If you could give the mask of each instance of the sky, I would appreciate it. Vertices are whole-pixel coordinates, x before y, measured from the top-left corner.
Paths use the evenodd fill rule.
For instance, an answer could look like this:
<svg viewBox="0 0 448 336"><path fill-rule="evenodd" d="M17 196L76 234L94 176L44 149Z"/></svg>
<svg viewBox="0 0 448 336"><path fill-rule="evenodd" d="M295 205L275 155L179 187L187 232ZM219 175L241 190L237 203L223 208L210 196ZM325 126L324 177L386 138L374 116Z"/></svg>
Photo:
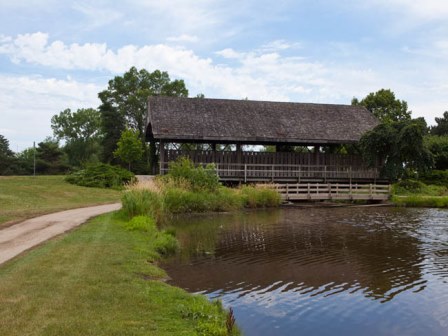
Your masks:
<svg viewBox="0 0 448 336"><path fill-rule="evenodd" d="M202 92L207 98L243 99L342 104L350 104L352 97L361 98L382 88L391 89L399 99L406 100L414 117L424 117L430 125L448 109L448 0L272 0L197 0L193 1L181 0L62 1L58 0L0 0L0 134L9 139L11 150L20 151L51 135L51 117L68 108L74 110L99 106L98 92L107 88L108 81L135 66L139 69L167 71L172 79L183 79L192 97Z"/></svg>

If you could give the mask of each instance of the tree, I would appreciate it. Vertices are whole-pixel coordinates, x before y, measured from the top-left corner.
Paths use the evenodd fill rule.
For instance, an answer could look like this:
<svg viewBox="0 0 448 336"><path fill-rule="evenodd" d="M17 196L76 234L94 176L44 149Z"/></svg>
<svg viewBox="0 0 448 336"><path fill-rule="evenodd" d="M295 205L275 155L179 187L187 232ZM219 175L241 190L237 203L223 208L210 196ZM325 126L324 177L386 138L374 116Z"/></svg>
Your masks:
<svg viewBox="0 0 448 336"><path fill-rule="evenodd" d="M417 119L406 120L384 123L379 125L371 131L367 132L360 140L360 146L365 160L371 166L382 165L381 175L395 181L407 173L411 172L424 173L433 167L433 156L424 143L424 137L426 133L426 123L422 117Z"/></svg>
<svg viewBox="0 0 448 336"><path fill-rule="evenodd" d="M441 136L448 135L448 111L445 111L442 118L435 118L437 125L430 128L430 131L432 135L437 135Z"/></svg>
<svg viewBox="0 0 448 336"><path fill-rule="evenodd" d="M39 143L36 149L36 172L43 174L58 174L66 172L69 168L66 162L64 152L59 146L59 142L57 140L47 137L45 140Z"/></svg>
<svg viewBox="0 0 448 336"><path fill-rule="evenodd" d="M106 102L99 107L101 118L101 130L103 135L101 143L103 151L102 152L102 162L112 163L115 159L113 153L117 148L117 143L119 140L122 132L125 130L126 124L124 116L119 112L117 108L114 108L111 104Z"/></svg>
<svg viewBox="0 0 448 336"><path fill-rule="evenodd" d="M78 109L75 113L67 109L52 117L51 122L51 126L55 137L59 140L64 139L66 142L64 149L68 156L70 164L74 166L80 166L86 162L93 161L97 161L101 149L100 145L101 135L101 117L100 112L91 108L86 109Z"/></svg>
<svg viewBox="0 0 448 336"><path fill-rule="evenodd" d="M360 101L355 97L352 100L351 104L353 105L366 107L370 112L382 122L387 122L385 123L403 121L411 119L411 111L408 111L408 106L406 101L396 99L395 94L391 90L387 89L382 89L374 93L369 93L365 98Z"/></svg>
<svg viewBox="0 0 448 336"><path fill-rule="evenodd" d="M9 141L2 135L0 135L0 175L6 175L13 174L14 172L13 166L15 162L15 158L14 153L10 150L9 145Z"/></svg>
<svg viewBox="0 0 448 336"><path fill-rule="evenodd" d="M187 97L188 93L183 80L171 80L167 72L163 72L156 70L150 74L146 69L138 70L132 66L129 71L122 76L117 76L112 80L109 81L107 89L99 93L99 97L102 103L100 110L105 111L109 111L114 120L124 119L126 123L125 127L131 128L139 132L142 144L145 142L146 120L148 97L156 95L179 97ZM151 142L150 147L151 156L148 152L151 167L155 167L156 160L155 156L156 152L155 142ZM111 134L105 136L110 137L108 141L113 141L115 135ZM102 113L102 119L107 114ZM103 125L108 121L103 119Z"/></svg>
<svg viewBox="0 0 448 336"><path fill-rule="evenodd" d="M441 136L437 135L427 135L425 138L425 144L434 157L434 168L440 170L444 170L448 169L448 135Z"/></svg>
<svg viewBox="0 0 448 336"><path fill-rule="evenodd" d="M128 169L131 170L131 163L137 161L141 159L144 153L144 149L140 140L140 137L138 132L130 129L126 129L122 134L117 144L117 148L114 153L114 156L118 157L124 162L128 164Z"/></svg>

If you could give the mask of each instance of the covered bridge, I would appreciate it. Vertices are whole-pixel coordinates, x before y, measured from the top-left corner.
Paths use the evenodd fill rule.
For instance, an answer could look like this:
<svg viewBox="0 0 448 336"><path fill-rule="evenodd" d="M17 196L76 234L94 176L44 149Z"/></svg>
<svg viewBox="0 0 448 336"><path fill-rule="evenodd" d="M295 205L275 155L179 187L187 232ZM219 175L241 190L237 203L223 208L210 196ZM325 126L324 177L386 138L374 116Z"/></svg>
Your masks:
<svg viewBox="0 0 448 336"><path fill-rule="evenodd" d="M331 149L342 144L350 144L358 142L364 133L372 129L378 124L378 120L364 107L345 105L298 103L238 100L189 98L150 97L148 103L147 127L146 136L148 141L154 141L159 144L159 165L161 175L169 169L168 163L181 156L188 156L197 164L215 163L220 179L230 181L321 182L343 182L347 181L371 182L379 178L378 168L369 168L364 164L359 156L333 153ZM265 145L275 146L276 152L258 151L256 147L246 145ZM306 151L301 153L290 151L291 146L303 146Z"/></svg>

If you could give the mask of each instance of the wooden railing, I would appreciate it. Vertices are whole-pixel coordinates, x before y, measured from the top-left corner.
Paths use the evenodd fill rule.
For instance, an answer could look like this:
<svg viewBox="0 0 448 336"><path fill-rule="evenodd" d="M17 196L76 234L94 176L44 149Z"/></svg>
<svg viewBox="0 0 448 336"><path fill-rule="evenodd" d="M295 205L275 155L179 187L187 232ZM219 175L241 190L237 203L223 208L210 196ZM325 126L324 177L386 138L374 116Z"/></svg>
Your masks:
<svg viewBox="0 0 448 336"><path fill-rule="evenodd" d="M271 186L286 200L387 200L390 196L390 185L368 184L336 184L302 183L292 184L288 183L286 184L275 184Z"/></svg>
<svg viewBox="0 0 448 336"><path fill-rule="evenodd" d="M372 169L362 168L354 169L350 166L305 165L260 164L221 164L214 164L217 173L221 180L235 180L243 182L268 181L272 182L279 181L293 181L300 182L302 180L316 179L325 182L328 180L342 180L350 182L353 180L365 179L374 180L378 178L379 174L377 169ZM163 175L169 171L169 164L166 163L160 166ZM205 166L209 163L197 163L197 165Z"/></svg>

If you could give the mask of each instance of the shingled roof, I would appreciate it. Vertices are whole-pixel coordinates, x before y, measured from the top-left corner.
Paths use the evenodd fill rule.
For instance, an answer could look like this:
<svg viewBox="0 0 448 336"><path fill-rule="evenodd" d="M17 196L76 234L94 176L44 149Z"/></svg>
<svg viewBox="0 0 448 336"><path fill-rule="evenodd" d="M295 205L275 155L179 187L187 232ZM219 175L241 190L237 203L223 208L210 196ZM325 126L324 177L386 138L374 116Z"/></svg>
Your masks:
<svg viewBox="0 0 448 336"><path fill-rule="evenodd" d="M160 97L150 97L148 104L147 131L147 138L152 139L176 142L202 142L264 144L274 144L278 143L301 144L350 143L359 141L362 134L376 126L379 122L366 108L358 106L322 104L278 102L239 100Z"/></svg>

